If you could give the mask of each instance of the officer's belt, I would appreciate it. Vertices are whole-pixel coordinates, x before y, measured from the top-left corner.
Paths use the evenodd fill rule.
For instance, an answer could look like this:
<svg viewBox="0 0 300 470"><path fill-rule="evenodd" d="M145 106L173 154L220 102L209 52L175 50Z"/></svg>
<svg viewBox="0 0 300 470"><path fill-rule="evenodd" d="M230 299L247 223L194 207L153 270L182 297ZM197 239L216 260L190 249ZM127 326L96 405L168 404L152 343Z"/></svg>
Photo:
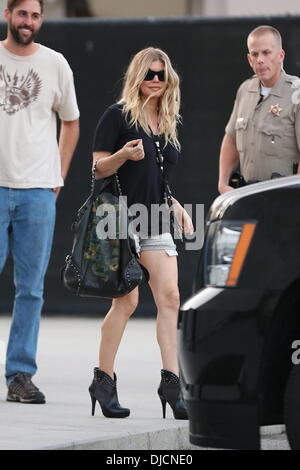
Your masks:
<svg viewBox="0 0 300 470"><path fill-rule="evenodd" d="M257 180L245 181L244 179L244 185L248 185L258 183L262 181Z"/></svg>

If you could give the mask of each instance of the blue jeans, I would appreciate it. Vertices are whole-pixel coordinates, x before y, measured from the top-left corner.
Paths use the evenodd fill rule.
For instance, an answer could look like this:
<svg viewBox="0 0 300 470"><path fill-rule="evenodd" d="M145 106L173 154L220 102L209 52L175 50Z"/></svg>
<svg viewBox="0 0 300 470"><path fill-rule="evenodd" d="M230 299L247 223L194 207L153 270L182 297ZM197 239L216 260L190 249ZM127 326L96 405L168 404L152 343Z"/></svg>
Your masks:
<svg viewBox="0 0 300 470"><path fill-rule="evenodd" d="M44 280L50 257L55 222L56 208L56 195L51 189L12 189L0 187L0 274L3 270L9 251L12 255L14 266L15 299L6 360L6 378L8 384L12 381L18 372L25 372L33 376L37 370L36 359L37 344L41 312L43 301L43 294Z"/></svg>

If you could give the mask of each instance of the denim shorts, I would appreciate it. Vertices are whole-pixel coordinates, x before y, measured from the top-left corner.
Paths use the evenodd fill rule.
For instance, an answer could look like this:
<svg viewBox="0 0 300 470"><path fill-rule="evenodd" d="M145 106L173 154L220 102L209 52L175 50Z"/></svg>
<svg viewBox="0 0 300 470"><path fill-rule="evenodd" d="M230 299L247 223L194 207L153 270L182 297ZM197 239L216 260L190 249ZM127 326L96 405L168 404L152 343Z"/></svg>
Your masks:
<svg viewBox="0 0 300 470"><path fill-rule="evenodd" d="M177 248L170 233L162 233L164 234L154 236L152 237L144 238L140 236L135 234L134 237L137 253L144 251L152 251L157 250L161 251L164 250L170 257L174 256L178 256Z"/></svg>

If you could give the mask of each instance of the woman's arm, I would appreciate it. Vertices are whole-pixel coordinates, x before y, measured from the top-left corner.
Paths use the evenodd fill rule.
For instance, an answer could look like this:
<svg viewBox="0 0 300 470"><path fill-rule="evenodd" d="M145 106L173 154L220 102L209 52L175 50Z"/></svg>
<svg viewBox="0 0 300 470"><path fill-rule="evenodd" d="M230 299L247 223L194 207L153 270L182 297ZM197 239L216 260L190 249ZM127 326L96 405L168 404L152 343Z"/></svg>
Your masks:
<svg viewBox="0 0 300 470"><path fill-rule="evenodd" d="M124 147L115 153L107 152L102 151L93 153L93 165L97 162L96 169L96 178L100 179L108 177L114 174L127 160L138 161L142 160L146 154L144 154L143 141L140 139L128 142Z"/></svg>
<svg viewBox="0 0 300 470"><path fill-rule="evenodd" d="M172 197L173 208L174 210L174 214L181 230L183 234L184 233L191 235L195 232L192 220L188 213L187 212L176 199Z"/></svg>

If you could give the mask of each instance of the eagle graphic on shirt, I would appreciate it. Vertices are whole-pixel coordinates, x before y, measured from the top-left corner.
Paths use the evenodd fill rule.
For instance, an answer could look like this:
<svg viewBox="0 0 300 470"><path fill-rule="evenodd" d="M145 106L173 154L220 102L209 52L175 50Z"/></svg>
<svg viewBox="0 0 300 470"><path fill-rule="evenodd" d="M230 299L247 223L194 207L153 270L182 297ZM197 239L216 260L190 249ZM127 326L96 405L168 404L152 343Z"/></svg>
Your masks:
<svg viewBox="0 0 300 470"><path fill-rule="evenodd" d="M0 64L0 110L2 109L9 115L13 115L19 111L27 107L32 103L37 100L42 87L42 81L37 73L32 69L29 70L27 74L19 74L17 70L14 75L7 72L4 66Z"/></svg>

